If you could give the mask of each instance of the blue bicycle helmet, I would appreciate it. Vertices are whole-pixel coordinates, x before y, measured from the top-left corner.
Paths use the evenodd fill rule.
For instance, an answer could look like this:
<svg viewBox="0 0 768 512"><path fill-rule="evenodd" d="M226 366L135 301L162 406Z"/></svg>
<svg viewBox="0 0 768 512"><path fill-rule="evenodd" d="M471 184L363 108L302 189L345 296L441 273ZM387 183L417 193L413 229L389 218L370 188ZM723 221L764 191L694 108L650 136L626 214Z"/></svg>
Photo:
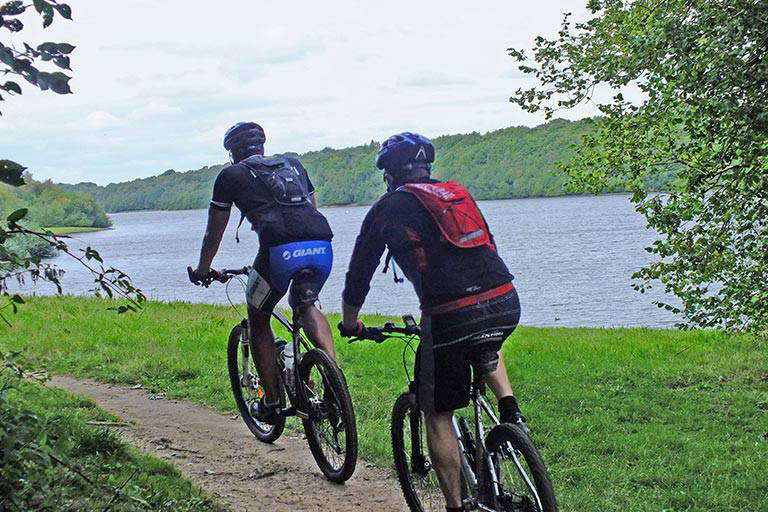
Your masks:
<svg viewBox="0 0 768 512"><path fill-rule="evenodd" d="M433 145L430 140L423 136L415 133L408 132L404 132L392 136L383 142L376 159L376 164L377 168L388 171L397 170L410 170L419 166L429 169L435 158L435 150Z"/></svg>
<svg viewBox="0 0 768 512"><path fill-rule="evenodd" d="M235 163L248 157L263 152L263 146L266 139L262 127L256 123L252 122L239 122L227 130L225 134L223 144L225 149L229 151L232 162Z"/></svg>

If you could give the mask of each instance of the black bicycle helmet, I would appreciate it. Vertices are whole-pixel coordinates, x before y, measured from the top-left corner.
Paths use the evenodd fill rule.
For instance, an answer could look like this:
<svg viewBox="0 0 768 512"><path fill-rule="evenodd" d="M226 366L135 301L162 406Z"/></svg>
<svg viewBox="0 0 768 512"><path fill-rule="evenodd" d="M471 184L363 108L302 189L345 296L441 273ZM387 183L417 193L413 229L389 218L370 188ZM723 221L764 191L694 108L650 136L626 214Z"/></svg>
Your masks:
<svg viewBox="0 0 768 512"><path fill-rule="evenodd" d="M227 130L225 134L223 143L224 147L230 154L231 161L235 163L255 154L259 154L263 152L263 146L266 140L263 128L258 124L254 122L239 122Z"/></svg>

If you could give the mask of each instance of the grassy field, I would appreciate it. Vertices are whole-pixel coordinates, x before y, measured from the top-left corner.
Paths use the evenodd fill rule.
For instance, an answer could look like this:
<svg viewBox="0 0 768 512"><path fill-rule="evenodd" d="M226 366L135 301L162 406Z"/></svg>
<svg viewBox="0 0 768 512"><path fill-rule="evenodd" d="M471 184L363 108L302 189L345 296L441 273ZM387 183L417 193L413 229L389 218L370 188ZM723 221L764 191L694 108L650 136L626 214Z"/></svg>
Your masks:
<svg viewBox="0 0 768 512"><path fill-rule="evenodd" d="M43 228L48 230L57 235L62 235L82 233L100 231L108 228L95 227L73 226L58 226L56 227L49 227Z"/></svg>
<svg viewBox="0 0 768 512"><path fill-rule="evenodd" d="M563 511L645 511L650 512L768 510L768 346L765 341L713 332L635 329L520 328L505 345L504 353L513 385L552 475ZM147 388L229 411L235 410L226 374L225 348L227 335L238 316L227 307L178 303L150 303L140 315L119 315L106 311L108 304L95 298L32 298L14 319L15 327L0 329L0 347L20 349L52 371L124 384L142 383ZM348 380L357 414L362 456L389 467L389 414L395 398L406 386L400 342L349 345L338 340L339 357ZM384 317L367 317L368 325L383 323ZM331 315L332 326L339 318Z"/></svg>
<svg viewBox="0 0 768 512"><path fill-rule="evenodd" d="M21 381L10 371L1 369L0 376L0 439L2 466L0 473L0 510L55 510L168 511L223 512L224 508L213 502L190 484L173 466L156 458L142 454L122 441L115 433L102 426L91 426L88 422L117 420L89 400L55 389L47 388L33 381Z"/></svg>

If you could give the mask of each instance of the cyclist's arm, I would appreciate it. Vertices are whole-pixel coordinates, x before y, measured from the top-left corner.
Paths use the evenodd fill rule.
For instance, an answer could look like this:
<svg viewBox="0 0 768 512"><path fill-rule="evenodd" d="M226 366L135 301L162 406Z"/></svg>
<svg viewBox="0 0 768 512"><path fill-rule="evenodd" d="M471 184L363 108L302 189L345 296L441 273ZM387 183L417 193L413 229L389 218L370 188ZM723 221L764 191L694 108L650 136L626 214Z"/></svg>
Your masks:
<svg viewBox="0 0 768 512"><path fill-rule="evenodd" d="M344 327L351 330L357 325L358 319L359 314L361 307L357 307L347 304L345 300L342 300L342 322Z"/></svg>
<svg viewBox="0 0 768 512"><path fill-rule="evenodd" d="M386 246L379 228L377 218L379 210L378 203L371 208L366 216L355 244L346 276L342 306L344 313L344 326L352 327L356 322L357 315L370 289L370 282L384 252Z"/></svg>
<svg viewBox="0 0 768 512"><path fill-rule="evenodd" d="M199 276L207 276L209 272L211 263L217 252L229 219L231 208L226 208L218 207L212 204L209 208L207 225L200 253L199 263L195 272Z"/></svg>

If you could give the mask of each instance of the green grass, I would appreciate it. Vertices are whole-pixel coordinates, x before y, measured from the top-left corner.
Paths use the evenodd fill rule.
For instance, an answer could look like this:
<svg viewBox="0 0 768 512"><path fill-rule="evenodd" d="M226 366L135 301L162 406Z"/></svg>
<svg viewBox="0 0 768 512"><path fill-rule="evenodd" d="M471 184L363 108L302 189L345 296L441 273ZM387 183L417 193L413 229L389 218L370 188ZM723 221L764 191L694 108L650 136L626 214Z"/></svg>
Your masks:
<svg viewBox="0 0 768 512"><path fill-rule="evenodd" d="M505 343L504 354L512 382L552 476L563 511L643 511L768 510L768 371L766 342L743 336L730 336L717 332L636 329L521 328ZM150 303L140 315L119 315L106 311L108 304L95 298L32 298L14 319L15 327L0 330L0 347L22 349L52 371L124 384L141 383L152 390L234 412L226 371L225 338L238 317L227 307L181 303ZM401 342L347 344L338 340L337 347L356 407L362 456L390 467L389 414L395 398L405 387ZM384 317L367 317L368 325L383 323ZM333 326L339 315L329 315Z"/></svg>
<svg viewBox="0 0 768 512"><path fill-rule="evenodd" d="M224 512L224 508L204 495L190 483L171 465L157 458L142 454L122 441L115 433L106 428L88 425L89 421L112 421L116 419L89 400L52 388L47 388L33 381L20 381L8 370L0 370L0 387L13 382L13 387L0 394L0 416L10 429L1 428L3 469L0 473L0 510L94 510L129 511L150 510L155 511Z"/></svg>
<svg viewBox="0 0 768 512"><path fill-rule="evenodd" d="M43 228L48 230L57 235L62 235L82 233L93 232L100 231L108 228L95 227L75 226L58 226L54 227L49 227Z"/></svg>

